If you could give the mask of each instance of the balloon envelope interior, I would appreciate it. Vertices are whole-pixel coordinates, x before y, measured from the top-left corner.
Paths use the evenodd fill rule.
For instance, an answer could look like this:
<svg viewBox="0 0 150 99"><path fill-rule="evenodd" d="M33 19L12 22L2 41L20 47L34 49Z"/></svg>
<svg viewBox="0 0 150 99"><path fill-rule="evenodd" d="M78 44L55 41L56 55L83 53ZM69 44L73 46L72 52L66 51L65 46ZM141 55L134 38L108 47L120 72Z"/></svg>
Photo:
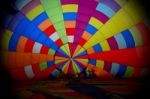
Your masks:
<svg viewBox="0 0 150 99"><path fill-rule="evenodd" d="M145 14L134 0L67 0L18 0L13 4L13 8L17 12L12 14L11 13L7 14L6 20L2 34L1 39L2 58L6 69L11 73L12 77L16 80L43 79L67 77L70 78L97 78L101 79L103 78L107 79L140 77L144 73L147 71L145 58L147 54L148 44L148 36L149 30L146 23L145 18Z"/></svg>

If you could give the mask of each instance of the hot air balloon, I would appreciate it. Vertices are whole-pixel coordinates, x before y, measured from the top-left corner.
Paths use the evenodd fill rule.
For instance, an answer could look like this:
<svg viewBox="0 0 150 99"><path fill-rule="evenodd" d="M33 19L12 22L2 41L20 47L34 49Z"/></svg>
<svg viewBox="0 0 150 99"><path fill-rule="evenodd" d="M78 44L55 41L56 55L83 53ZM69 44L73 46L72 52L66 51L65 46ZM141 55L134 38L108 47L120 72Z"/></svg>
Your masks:
<svg viewBox="0 0 150 99"><path fill-rule="evenodd" d="M18 80L58 78L62 75L70 75L70 77L81 78L95 77L102 78L114 78L119 77L123 78L138 77L147 71L147 68L143 66L145 66L145 56L147 52L148 48L148 37L149 29L147 24L145 20L145 13L141 10L134 0L86 0L86 2L83 0L27 0L21 1L17 0L13 5L16 12L15 14L8 14L6 18L8 19L5 23L1 38L2 59L5 66L9 71L14 79Z"/></svg>

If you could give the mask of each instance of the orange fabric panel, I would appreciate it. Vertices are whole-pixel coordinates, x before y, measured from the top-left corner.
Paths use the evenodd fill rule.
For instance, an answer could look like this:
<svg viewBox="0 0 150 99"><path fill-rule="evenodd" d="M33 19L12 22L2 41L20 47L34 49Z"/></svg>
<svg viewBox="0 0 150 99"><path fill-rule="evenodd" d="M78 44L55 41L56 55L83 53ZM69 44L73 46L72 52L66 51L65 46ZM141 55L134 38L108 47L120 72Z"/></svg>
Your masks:
<svg viewBox="0 0 150 99"><path fill-rule="evenodd" d="M67 74L69 66L70 63L71 65L70 61L71 62L70 60L66 65L66 67L64 69L64 73Z"/></svg>
<svg viewBox="0 0 150 99"><path fill-rule="evenodd" d="M50 61L48 60L53 60L54 58L54 56L48 55L47 56L47 60Z"/></svg>
<svg viewBox="0 0 150 99"><path fill-rule="evenodd" d="M93 48L91 47L92 48L88 48L87 51L88 54L91 54L95 52Z"/></svg>
<svg viewBox="0 0 150 99"><path fill-rule="evenodd" d="M65 21L65 27L68 28L75 28L76 26L76 21Z"/></svg>
<svg viewBox="0 0 150 99"><path fill-rule="evenodd" d="M52 25L51 21L48 19L47 19L41 23L38 27L43 31Z"/></svg>
<svg viewBox="0 0 150 99"><path fill-rule="evenodd" d="M24 53L23 58L23 63L24 65L31 64L32 56L31 58L31 53Z"/></svg>
<svg viewBox="0 0 150 99"><path fill-rule="evenodd" d="M46 56L48 55L44 54L40 54L39 57L40 61L39 59L39 62L43 62L47 61L47 57Z"/></svg>
<svg viewBox="0 0 150 99"><path fill-rule="evenodd" d="M27 40L27 38L21 36L18 42L17 49L16 48L17 52L24 52L24 48L26 44Z"/></svg>
<svg viewBox="0 0 150 99"><path fill-rule="evenodd" d="M40 58L40 54L37 54L35 53L31 55L32 57L32 62L31 63L33 64L40 63L40 59L38 58Z"/></svg>
<svg viewBox="0 0 150 99"><path fill-rule="evenodd" d="M45 54L37 54L27 53L13 52L6 52L8 53L4 53L3 55L5 63L8 69L16 68L21 67L23 67L30 64L34 64L44 62L49 60L53 60L54 59L53 56Z"/></svg>
<svg viewBox="0 0 150 99"><path fill-rule="evenodd" d="M84 32L82 36L83 39L88 40L93 36L89 33L85 31Z"/></svg>
<svg viewBox="0 0 150 99"><path fill-rule="evenodd" d="M68 58L57 56L55 56L55 60L63 60Z"/></svg>

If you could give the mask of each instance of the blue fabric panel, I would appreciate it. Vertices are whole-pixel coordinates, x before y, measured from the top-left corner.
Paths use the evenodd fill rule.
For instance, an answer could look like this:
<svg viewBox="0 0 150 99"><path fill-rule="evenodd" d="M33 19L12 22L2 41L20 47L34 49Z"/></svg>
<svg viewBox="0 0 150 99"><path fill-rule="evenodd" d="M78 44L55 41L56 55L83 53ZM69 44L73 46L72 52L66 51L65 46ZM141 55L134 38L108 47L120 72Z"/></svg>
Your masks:
<svg viewBox="0 0 150 99"><path fill-rule="evenodd" d="M64 16L64 20L76 20L77 16L77 13L73 12L67 12L69 13L64 13L63 16Z"/></svg>
<svg viewBox="0 0 150 99"><path fill-rule="evenodd" d="M124 74L127 68L125 65L121 64L120 63L119 70L116 76L118 77L122 77Z"/></svg>
<svg viewBox="0 0 150 99"><path fill-rule="evenodd" d="M92 59L89 59L89 63L93 65L96 65L96 60Z"/></svg>
<svg viewBox="0 0 150 99"><path fill-rule="evenodd" d="M30 21L26 18L24 17L18 24L15 29L14 32L15 33L20 34L24 33L25 28L30 24Z"/></svg>
<svg viewBox="0 0 150 99"><path fill-rule="evenodd" d="M65 62L61 64L57 67L58 70L62 70L63 66L64 68Z"/></svg>
<svg viewBox="0 0 150 99"><path fill-rule="evenodd" d="M119 67L120 65L116 63L112 63L111 74L115 76L118 72L119 71Z"/></svg>
<svg viewBox="0 0 150 99"><path fill-rule="evenodd" d="M87 54L87 52L85 51L83 52L76 56L82 56Z"/></svg>
<svg viewBox="0 0 150 99"><path fill-rule="evenodd" d="M67 55L66 54L63 50L59 49L57 51L67 57L69 56Z"/></svg>
<svg viewBox="0 0 150 99"><path fill-rule="evenodd" d="M127 48L126 42L124 38L121 33L118 34L113 37L116 39L119 49Z"/></svg>
<svg viewBox="0 0 150 99"><path fill-rule="evenodd" d="M44 42L41 43L44 45L50 48L53 43L53 41L51 39L47 38L46 37Z"/></svg>
<svg viewBox="0 0 150 99"><path fill-rule="evenodd" d="M135 43L133 38L129 30L126 30L122 32L122 34L126 42L127 48L131 48L135 47Z"/></svg>
<svg viewBox="0 0 150 99"><path fill-rule="evenodd" d="M38 25L48 18L47 14L44 12L42 13L35 18L32 22L37 25Z"/></svg>
<svg viewBox="0 0 150 99"><path fill-rule="evenodd" d="M49 67L54 65L54 61L48 61L47 64L48 68Z"/></svg>
<svg viewBox="0 0 150 99"><path fill-rule="evenodd" d="M41 33L41 31L40 30L35 28L32 32L33 32L30 36L29 38L35 41L38 39Z"/></svg>
<svg viewBox="0 0 150 99"><path fill-rule="evenodd" d="M97 30L95 27L89 24L88 25L86 28L86 31L90 33L91 35L95 34L95 33Z"/></svg>
<svg viewBox="0 0 150 99"><path fill-rule="evenodd" d="M101 52L102 50L101 46L98 44L97 44L93 47L96 53L97 52Z"/></svg>
<svg viewBox="0 0 150 99"><path fill-rule="evenodd" d="M51 47L52 49L57 50L59 48L56 44L56 43L53 42L53 45Z"/></svg>
<svg viewBox="0 0 150 99"><path fill-rule="evenodd" d="M13 34L11 37L10 42L9 40L9 45L8 50L11 51L16 51L17 46L19 38L20 38L20 35L16 34Z"/></svg>
<svg viewBox="0 0 150 99"><path fill-rule="evenodd" d="M41 33L39 37L36 41L40 43L45 45L46 39L47 41L47 36Z"/></svg>
<svg viewBox="0 0 150 99"><path fill-rule="evenodd" d="M98 11L104 13L107 17L111 18L115 13L115 11L114 11L109 7L106 5L102 3L99 3L96 9Z"/></svg>
<svg viewBox="0 0 150 99"><path fill-rule="evenodd" d="M81 72L82 71L84 70L84 66L80 65L78 62L74 61L77 65Z"/></svg>
<svg viewBox="0 0 150 99"><path fill-rule="evenodd" d="M21 34L26 37L29 38L30 36L30 35L34 33L33 30L35 29L35 25L32 23L30 23Z"/></svg>

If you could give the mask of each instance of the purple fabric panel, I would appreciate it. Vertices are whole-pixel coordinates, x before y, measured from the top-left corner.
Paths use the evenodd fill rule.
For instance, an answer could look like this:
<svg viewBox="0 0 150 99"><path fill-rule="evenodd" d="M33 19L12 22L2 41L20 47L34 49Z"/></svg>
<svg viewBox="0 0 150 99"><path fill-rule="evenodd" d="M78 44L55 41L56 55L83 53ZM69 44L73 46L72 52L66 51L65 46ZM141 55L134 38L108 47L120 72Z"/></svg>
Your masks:
<svg viewBox="0 0 150 99"><path fill-rule="evenodd" d="M114 37L112 37L107 40L112 50L117 49L118 49L118 46L116 41Z"/></svg>
<svg viewBox="0 0 150 99"><path fill-rule="evenodd" d="M16 14L10 23L8 27L8 29L9 29L13 31L14 31L17 25L24 17L24 15L23 14L19 12L19 13Z"/></svg>
<svg viewBox="0 0 150 99"><path fill-rule="evenodd" d="M107 16L102 13L95 10L94 14L92 15L103 23L106 23L109 19Z"/></svg>
<svg viewBox="0 0 150 99"><path fill-rule="evenodd" d="M76 29L76 34L75 35L74 42L78 43L84 30L78 29Z"/></svg>
<svg viewBox="0 0 150 99"><path fill-rule="evenodd" d="M55 56L57 56L66 57L59 52L57 52L56 51Z"/></svg>
<svg viewBox="0 0 150 99"><path fill-rule="evenodd" d="M80 0L61 0L61 4L77 4L79 1Z"/></svg>
<svg viewBox="0 0 150 99"><path fill-rule="evenodd" d="M77 13L79 14L77 19L77 23L79 20L81 22L88 23L89 19L90 19L91 15L86 15Z"/></svg>
<svg viewBox="0 0 150 99"><path fill-rule="evenodd" d="M40 4L40 1L39 0L35 0L31 2L22 9L21 12L25 14L25 15L34 8Z"/></svg>
<svg viewBox="0 0 150 99"><path fill-rule="evenodd" d="M75 43L79 42L80 39L83 33L83 32L85 29L87 25L87 23L85 23L77 21L75 33L74 40L74 42L77 42Z"/></svg>
<svg viewBox="0 0 150 99"><path fill-rule="evenodd" d="M97 2L93 0L80 0L79 3L79 5L91 8L95 8L98 3L99 2Z"/></svg>
<svg viewBox="0 0 150 99"><path fill-rule="evenodd" d="M86 15L91 15L93 13L95 9L93 9L86 7L80 6L78 10L79 13L82 13Z"/></svg>
<svg viewBox="0 0 150 99"><path fill-rule="evenodd" d="M101 0L100 2L104 3L105 4L111 8L112 10L113 8L113 11L117 12L121 7L113 0Z"/></svg>
<svg viewBox="0 0 150 99"><path fill-rule="evenodd" d="M84 30L87 24L87 23L80 22L78 21L77 25L76 23L76 28L83 30Z"/></svg>
<svg viewBox="0 0 150 99"><path fill-rule="evenodd" d="M105 62L104 65L104 70L108 71L109 73L111 71L112 63L110 62Z"/></svg>
<svg viewBox="0 0 150 99"><path fill-rule="evenodd" d="M98 3L98 2L91 0L85 0L87 1L83 0L80 0L79 3L78 13L77 18L76 28L81 29L80 31L76 31L75 34L74 42L75 40L75 42L79 42L80 39L85 29L88 24L88 23L90 19L92 15L93 17L94 10L95 10Z"/></svg>
<svg viewBox="0 0 150 99"><path fill-rule="evenodd" d="M74 38L74 42L77 43L78 43L81 37L82 36L76 36L76 38Z"/></svg>
<svg viewBox="0 0 150 99"><path fill-rule="evenodd" d="M73 54L75 50L77 45L75 44L75 42L74 43L72 49ZM75 41L75 40L74 40Z"/></svg>

